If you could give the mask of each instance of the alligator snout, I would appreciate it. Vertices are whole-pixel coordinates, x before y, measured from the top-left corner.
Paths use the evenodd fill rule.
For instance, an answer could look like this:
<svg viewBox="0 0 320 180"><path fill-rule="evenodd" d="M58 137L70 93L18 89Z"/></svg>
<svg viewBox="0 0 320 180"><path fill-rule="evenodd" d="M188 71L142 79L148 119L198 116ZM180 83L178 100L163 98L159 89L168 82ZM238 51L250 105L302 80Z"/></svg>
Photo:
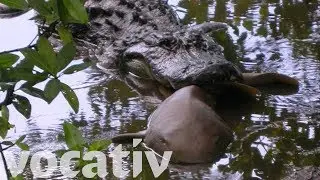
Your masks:
<svg viewBox="0 0 320 180"><path fill-rule="evenodd" d="M220 63L216 64L212 63L203 65L198 64L198 65L191 66L186 68L188 69L179 70L175 72L173 78L168 77L171 86L175 89L179 89L186 86L192 85L196 85L202 87L206 87L210 86L213 87L218 84L220 84L224 82L242 82L243 79L242 74L238 68L232 64L226 61L225 63Z"/></svg>

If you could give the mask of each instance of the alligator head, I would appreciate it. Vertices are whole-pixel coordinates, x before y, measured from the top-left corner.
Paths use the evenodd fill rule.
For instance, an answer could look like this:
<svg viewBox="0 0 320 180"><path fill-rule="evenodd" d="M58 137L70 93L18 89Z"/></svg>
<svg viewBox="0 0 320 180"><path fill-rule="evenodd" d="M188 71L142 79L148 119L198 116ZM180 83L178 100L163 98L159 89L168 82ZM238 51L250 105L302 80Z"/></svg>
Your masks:
<svg viewBox="0 0 320 180"><path fill-rule="evenodd" d="M118 57L119 66L123 68L125 72L133 74L142 78L153 79L168 87L172 87L174 89L178 89L190 85L196 85L200 86L213 87L221 82L242 81L242 74L233 64L225 59L222 51L222 47L215 42L207 33L221 29L225 29L227 28L226 24L214 22L216 23L206 23L178 30L174 32L152 32L141 38L139 42L132 43L128 42L121 42L121 44L127 44L127 47L123 49L120 57ZM101 63L101 67L106 67L106 61ZM105 52L109 52L115 48L111 47Z"/></svg>

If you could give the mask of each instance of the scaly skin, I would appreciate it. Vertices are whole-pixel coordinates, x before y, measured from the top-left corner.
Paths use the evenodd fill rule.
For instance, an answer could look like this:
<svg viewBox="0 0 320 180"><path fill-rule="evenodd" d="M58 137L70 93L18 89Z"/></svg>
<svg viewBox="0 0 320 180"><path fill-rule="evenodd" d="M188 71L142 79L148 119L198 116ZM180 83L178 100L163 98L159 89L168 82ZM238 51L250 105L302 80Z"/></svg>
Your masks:
<svg viewBox="0 0 320 180"><path fill-rule="evenodd" d="M170 7L162 1L154 0L90 0L85 3L88 10L90 18L90 25L85 31L81 30L80 37L98 46L100 50L96 50L96 55L100 61L99 66L106 69L122 69L122 72L134 74L143 78L153 79L159 82L163 85L175 89L179 89L188 85L209 86L214 87L219 82L238 81L242 80L241 72L231 63L225 59L221 48L207 33L221 29L227 29L226 25L222 23L206 23L190 27L180 25L174 13Z"/></svg>

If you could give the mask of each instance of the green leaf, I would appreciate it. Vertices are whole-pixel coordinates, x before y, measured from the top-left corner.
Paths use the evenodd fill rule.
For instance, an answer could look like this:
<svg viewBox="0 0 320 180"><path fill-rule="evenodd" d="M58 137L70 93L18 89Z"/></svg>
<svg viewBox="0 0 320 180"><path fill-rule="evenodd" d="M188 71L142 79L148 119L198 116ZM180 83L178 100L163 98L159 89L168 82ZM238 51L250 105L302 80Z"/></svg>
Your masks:
<svg viewBox="0 0 320 180"><path fill-rule="evenodd" d="M31 105L28 99L25 97L19 95L15 95L15 98L13 102L14 107L26 118L29 119L31 114Z"/></svg>
<svg viewBox="0 0 320 180"><path fill-rule="evenodd" d="M0 125L0 136L4 139L6 136L8 131L11 127L11 126L8 121L9 119L9 111L7 107L3 105L2 107L1 105L1 110Z"/></svg>
<svg viewBox="0 0 320 180"><path fill-rule="evenodd" d="M262 25L257 29L257 34L261 36L266 37L268 36L268 31L266 27Z"/></svg>
<svg viewBox="0 0 320 180"><path fill-rule="evenodd" d="M262 3L259 11L260 14L263 19L267 18L269 14L268 5L267 3Z"/></svg>
<svg viewBox="0 0 320 180"><path fill-rule="evenodd" d="M10 7L15 9L26 10L28 7L28 5L26 1L24 0L0 0L0 3L4 4Z"/></svg>
<svg viewBox="0 0 320 180"><path fill-rule="evenodd" d="M89 145L88 151L100 151L104 149L106 149L106 147L107 147L113 142L110 140L97 140L99 141L95 141Z"/></svg>
<svg viewBox="0 0 320 180"><path fill-rule="evenodd" d="M65 6L63 2L63 0L53 0L56 4L56 6L58 10L58 12L60 19L62 22L67 24L68 23L77 23L77 21L72 18L71 15L70 16L68 10Z"/></svg>
<svg viewBox="0 0 320 180"><path fill-rule="evenodd" d="M28 0L29 6L35 10L42 16L48 16L52 14L51 10L50 9L45 1L46 0Z"/></svg>
<svg viewBox="0 0 320 180"><path fill-rule="evenodd" d="M243 25L247 30L252 31L253 29L253 25L254 27L253 21L249 20L244 20Z"/></svg>
<svg viewBox="0 0 320 180"><path fill-rule="evenodd" d="M0 82L0 91L5 91L11 87L12 85L8 83L2 82Z"/></svg>
<svg viewBox="0 0 320 180"><path fill-rule="evenodd" d="M58 20L59 18L57 14L53 9L52 11L51 3L49 3L44 0L28 0L30 6L34 9L43 17L45 17L46 21L46 23L50 25L52 23ZM57 0L53 0L55 1Z"/></svg>
<svg viewBox="0 0 320 180"><path fill-rule="evenodd" d="M56 57L56 53L55 53L53 48L49 41L45 38L41 36L40 37L37 43L38 51L41 57L44 64L49 70L49 71L52 75L56 75L58 71L57 72L58 62Z"/></svg>
<svg viewBox="0 0 320 180"><path fill-rule="evenodd" d="M78 64L70 66L70 67L63 71L63 74L72 74L83 70L87 68L92 64L86 62L84 63Z"/></svg>
<svg viewBox="0 0 320 180"><path fill-rule="evenodd" d="M17 143L16 145L21 149L25 151L29 151L29 146L27 144L23 143Z"/></svg>
<svg viewBox="0 0 320 180"><path fill-rule="evenodd" d="M8 146L13 146L15 144L13 142L9 141L4 141L0 144Z"/></svg>
<svg viewBox="0 0 320 180"><path fill-rule="evenodd" d="M47 24L51 25L54 21L55 22L59 20L59 18L57 14L52 14L49 16L45 16L46 20L46 24Z"/></svg>
<svg viewBox="0 0 320 180"><path fill-rule="evenodd" d="M89 23L88 22L88 16L86 11L82 3L78 0L62 0L63 2L64 7L68 10L69 15L75 20L83 24Z"/></svg>
<svg viewBox="0 0 320 180"><path fill-rule="evenodd" d="M63 26L59 26L57 30L59 34L60 38L63 42L64 46L65 45L69 43L73 43L73 40L72 35L68 28L67 28Z"/></svg>
<svg viewBox="0 0 320 180"><path fill-rule="evenodd" d="M10 72L12 78L13 78L16 80L36 81L39 77L36 76L39 76L39 73L34 73L34 66L35 66L32 60L28 59L29 58L25 58L19 62L12 70L12 72ZM32 54L34 53L36 57L37 56L39 55L36 51L31 53ZM39 57L40 59L40 56Z"/></svg>
<svg viewBox="0 0 320 180"><path fill-rule="evenodd" d="M24 69L26 71L32 71L34 67L34 65L32 61L26 58L18 62L16 66L15 67L15 68Z"/></svg>
<svg viewBox="0 0 320 180"><path fill-rule="evenodd" d="M2 105L1 108L1 114L2 118L4 118L7 122L9 119L9 108L8 110L7 106Z"/></svg>
<svg viewBox="0 0 320 180"><path fill-rule="evenodd" d="M48 103L50 103L56 98L59 93L61 89L60 82L58 79L51 79L46 85L44 91L44 95L47 100Z"/></svg>
<svg viewBox="0 0 320 180"><path fill-rule="evenodd" d="M0 67L3 68L11 67L19 58L19 56L14 54L0 54Z"/></svg>
<svg viewBox="0 0 320 180"><path fill-rule="evenodd" d="M34 69L34 65L32 61L27 58L25 58L15 66L12 70L9 75L12 80L16 81L25 80L27 81L23 86L29 85L27 86L32 86L47 79L49 74L46 72L45 71L40 73L33 70Z"/></svg>
<svg viewBox="0 0 320 180"><path fill-rule="evenodd" d="M61 149L59 150L54 151L54 153L55 153L57 157L61 158L64 154L68 152L67 150Z"/></svg>
<svg viewBox="0 0 320 180"><path fill-rule="evenodd" d="M10 177L10 180L24 180L24 179L23 175L20 174L15 177Z"/></svg>
<svg viewBox="0 0 320 180"><path fill-rule="evenodd" d="M16 144L20 144L26 137L26 135L24 135L20 137L15 143Z"/></svg>
<svg viewBox="0 0 320 180"><path fill-rule="evenodd" d="M44 94L44 93L45 92L40 89L32 87L25 87L27 88L23 88L19 89L26 93L30 95L44 100L47 101L47 99Z"/></svg>
<svg viewBox="0 0 320 180"><path fill-rule="evenodd" d="M0 118L0 136L4 139L7 135L8 130L10 129L8 124L9 124L7 120L1 117Z"/></svg>
<svg viewBox="0 0 320 180"><path fill-rule="evenodd" d="M25 80L29 82L34 82L36 83L41 82L47 79L48 78L48 74L44 72L45 73L34 73L31 71L27 71L23 69L15 68L11 71L11 72L9 76L11 79L16 81Z"/></svg>
<svg viewBox="0 0 320 180"><path fill-rule="evenodd" d="M50 68L48 66L46 61L42 59L42 58L38 52L32 49L27 48L22 51L22 54L26 57L27 61L30 61L35 65L48 73L50 73Z"/></svg>
<svg viewBox="0 0 320 180"><path fill-rule="evenodd" d="M67 85L63 83L61 83L61 91L65 98L68 102L69 104L76 113L78 113L79 109L79 102L77 97L74 91Z"/></svg>
<svg viewBox="0 0 320 180"><path fill-rule="evenodd" d="M57 0L48 0L47 2L51 10L57 15L59 14L57 2Z"/></svg>
<svg viewBox="0 0 320 180"><path fill-rule="evenodd" d="M82 149L82 147L85 143L85 141L83 137L82 136L81 132L74 126L70 123L66 122L63 125L64 133L65 137L65 141L69 149L73 149L78 150Z"/></svg>
<svg viewBox="0 0 320 180"><path fill-rule="evenodd" d="M68 66L73 59L76 53L76 49L73 44L74 43L69 43L65 45L60 51L57 56L57 57L59 64L59 71L63 70L66 66Z"/></svg>

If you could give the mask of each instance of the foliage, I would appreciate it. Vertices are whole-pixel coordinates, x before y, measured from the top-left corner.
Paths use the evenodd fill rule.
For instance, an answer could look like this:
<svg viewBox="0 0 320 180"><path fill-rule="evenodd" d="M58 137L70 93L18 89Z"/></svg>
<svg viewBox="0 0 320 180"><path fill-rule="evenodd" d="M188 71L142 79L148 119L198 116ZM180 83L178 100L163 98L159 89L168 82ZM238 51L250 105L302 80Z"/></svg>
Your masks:
<svg viewBox="0 0 320 180"><path fill-rule="evenodd" d="M40 29L36 38L37 42L34 44L32 41L28 47L10 51L0 52L0 91L7 96L0 104L1 108L0 125L0 137L5 140L8 130L15 126L9 123L9 111L8 106L12 104L18 112L19 112L26 118L30 118L32 106L28 99L23 95L17 93L19 90L27 94L45 101L50 104L58 95L61 92L69 104L76 113L79 111L79 101L73 89L58 79L62 76L75 73L89 67L91 63L85 62L71 66L70 65L76 54L76 49L71 32L69 28L69 23L77 23L86 24L88 21L88 16L83 5L85 1L81 0L1 0L0 3L4 4L14 9L25 11L33 9L37 12L36 18L41 22ZM71 149L71 146L77 149L82 148L84 142L76 128L68 124L64 124L64 128L66 135L66 143ZM15 145L24 150L30 149L23 141L26 136L22 136L16 142L6 141L0 142L1 152ZM62 41L63 47L57 52L48 39L52 34L57 32ZM43 90L35 87L38 83L46 81L46 85ZM87 146L93 149L98 149L101 147L96 144L93 146ZM24 57L22 58L12 52L18 52L22 53ZM74 143L78 143L76 147Z"/></svg>
<svg viewBox="0 0 320 180"><path fill-rule="evenodd" d="M83 158L84 153L88 151L101 151L105 149L111 144L111 140L100 140L94 141L90 143L87 143L82 135L81 131L71 123L66 122L63 124L64 136L64 141L66 142L68 149L64 149L56 151L55 153L59 156L63 155L65 152L70 151L79 151L80 153L80 158L74 161L75 165L75 169L81 169L86 165L91 163L93 162L88 161L84 161Z"/></svg>
<svg viewBox="0 0 320 180"><path fill-rule="evenodd" d="M28 2L24 0L0 0L0 2L12 8L24 10L35 9L38 13L37 17L44 22L44 27L54 25L53 31L57 31L64 45L59 52L56 52L48 39L47 33L41 32L38 33L38 40L36 44L19 50L24 55L24 59L19 60L19 56L9 53L0 53L0 73L1 81L0 86L2 92L6 92L6 98L1 104L3 108L11 104L23 115L27 118L30 118L31 111L32 107L29 101L26 97L16 94L19 89L32 96L42 99L50 104L57 96L61 92L72 108L77 113L79 109L79 103L74 91L70 87L59 80L60 75L75 73L88 67L90 63L84 63L68 67L76 54L76 49L74 45L70 31L68 28L68 23L82 23L84 24L88 22L88 17L81 0L74 0L76 1L66 0L61 1L55 0L29 0ZM5 117L2 111L1 124L1 137L5 139L7 131L12 126L8 122L9 117ZM36 84L48 80L44 90L39 89L34 87ZM24 82L20 87L15 86L21 81Z"/></svg>

